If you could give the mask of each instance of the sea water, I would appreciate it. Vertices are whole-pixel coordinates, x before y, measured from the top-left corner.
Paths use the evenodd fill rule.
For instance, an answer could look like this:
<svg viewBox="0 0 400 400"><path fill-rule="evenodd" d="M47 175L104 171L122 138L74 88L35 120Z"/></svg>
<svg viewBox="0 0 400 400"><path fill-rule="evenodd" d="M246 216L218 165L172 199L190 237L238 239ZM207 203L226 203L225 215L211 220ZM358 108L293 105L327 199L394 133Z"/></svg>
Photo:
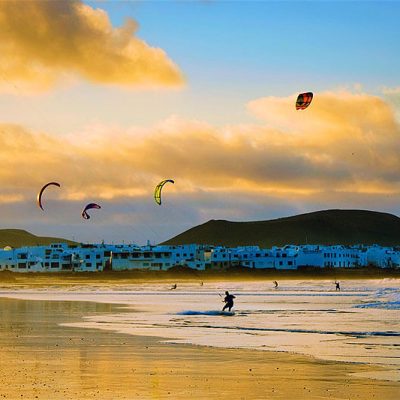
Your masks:
<svg viewBox="0 0 400 400"><path fill-rule="evenodd" d="M156 336L167 342L192 344L196 345L299 353L323 359L389 366L399 374L400 368L400 280L392 279L377 280L355 280L341 281L341 291L335 291L334 281L280 281L276 290L272 282L224 282L206 283L202 286L197 282L179 283L175 291L166 283L152 283L129 285L99 285L44 288L40 289L2 290L0 296L16 298L74 301L88 301L121 304L121 312L110 315L87 315L83 321L64 325L101 329L135 335ZM235 305L231 313L221 313L225 290L236 296Z"/></svg>

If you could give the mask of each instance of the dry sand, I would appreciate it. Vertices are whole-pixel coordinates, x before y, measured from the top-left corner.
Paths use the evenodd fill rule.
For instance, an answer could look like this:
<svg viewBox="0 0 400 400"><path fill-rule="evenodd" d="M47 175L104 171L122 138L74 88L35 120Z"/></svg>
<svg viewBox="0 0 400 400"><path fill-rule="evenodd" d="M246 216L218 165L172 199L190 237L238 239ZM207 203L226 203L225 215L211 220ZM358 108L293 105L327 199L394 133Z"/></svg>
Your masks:
<svg viewBox="0 0 400 400"><path fill-rule="evenodd" d="M185 345L162 344L158 338L138 337L97 330L60 327L57 323L77 321L83 316L117 311L115 305L75 302L28 301L22 300L0 299L0 398L13 399L205 399L364 399L396 400L400 398L400 383L355 377L350 374L369 372L380 368L361 365L320 361L309 357L280 353L245 350L208 348Z"/></svg>

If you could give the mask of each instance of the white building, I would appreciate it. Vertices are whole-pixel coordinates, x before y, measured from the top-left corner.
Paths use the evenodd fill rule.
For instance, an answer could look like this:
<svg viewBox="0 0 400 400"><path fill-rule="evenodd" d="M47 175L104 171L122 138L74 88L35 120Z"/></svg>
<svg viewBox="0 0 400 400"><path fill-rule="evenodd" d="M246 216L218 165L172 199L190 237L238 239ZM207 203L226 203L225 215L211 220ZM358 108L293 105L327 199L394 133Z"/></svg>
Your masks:
<svg viewBox="0 0 400 400"><path fill-rule="evenodd" d="M366 266L364 258L363 260L361 249L356 247L345 246L339 245L333 246L325 246L322 248L324 261L324 267L355 268L353 267Z"/></svg>
<svg viewBox="0 0 400 400"><path fill-rule="evenodd" d="M374 245L367 248L365 254L368 266L369 265L378 267L383 268L400 267L400 253L399 251L389 247L383 247L376 245Z"/></svg>
<svg viewBox="0 0 400 400"><path fill-rule="evenodd" d="M151 270L167 270L175 266L187 266L193 269L201 270L205 270L206 260L205 252L201 250L201 247L193 244L176 246L168 245L151 246L149 245L132 249L117 250L112 252L112 270L119 270L144 269Z"/></svg>
<svg viewBox="0 0 400 400"><path fill-rule="evenodd" d="M134 269L164 271L177 266L184 266L197 270L204 270L209 268L217 270L224 270L234 267L238 268L292 270L304 267L331 268L352 268L372 265L382 268L400 268L400 251L396 248L373 246L361 246L289 245L267 249L261 249L257 246L241 246L233 248L207 246L191 244L187 245L174 245L143 246L120 244L98 244L75 246L69 246L64 243L57 243L47 246L22 247L15 249L7 248L0 251L0 270L8 270L16 272L65 272L69 271L86 272L97 272L105 270L114 270L118 271Z"/></svg>

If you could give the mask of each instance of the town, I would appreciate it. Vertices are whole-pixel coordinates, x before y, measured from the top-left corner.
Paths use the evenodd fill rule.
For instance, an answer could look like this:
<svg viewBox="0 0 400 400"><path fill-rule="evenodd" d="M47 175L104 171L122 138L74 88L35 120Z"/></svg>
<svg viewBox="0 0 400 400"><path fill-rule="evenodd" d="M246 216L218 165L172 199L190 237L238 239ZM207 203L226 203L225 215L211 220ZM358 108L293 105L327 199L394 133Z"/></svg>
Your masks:
<svg viewBox="0 0 400 400"><path fill-rule="evenodd" d="M371 266L379 268L400 268L400 247L384 247L377 245L368 246L362 245L345 246L341 245L289 245L267 249L261 249L257 246L243 246L231 248L218 246L190 244L184 245L150 245L140 246L133 244L91 244L71 245L64 243L55 243L47 246L40 246L22 247L14 249L8 246L0 251L0 271L5 270L16 272L87 272L139 270L165 271L178 266L200 271L209 270L225 270L233 267L247 269L297 270L305 267L324 268L357 268Z"/></svg>

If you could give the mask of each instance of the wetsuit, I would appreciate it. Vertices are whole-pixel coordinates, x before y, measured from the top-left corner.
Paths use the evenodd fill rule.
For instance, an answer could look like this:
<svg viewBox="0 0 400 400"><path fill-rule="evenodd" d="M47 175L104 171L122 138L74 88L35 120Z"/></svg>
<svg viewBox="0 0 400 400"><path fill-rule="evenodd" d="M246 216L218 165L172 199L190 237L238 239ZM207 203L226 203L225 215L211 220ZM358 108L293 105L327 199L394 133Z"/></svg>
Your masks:
<svg viewBox="0 0 400 400"><path fill-rule="evenodd" d="M228 308L229 313L234 304L233 299L236 297L233 295L228 294L224 299L225 304L226 303L222 310L223 311L225 311L226 308Z"/></svg>

